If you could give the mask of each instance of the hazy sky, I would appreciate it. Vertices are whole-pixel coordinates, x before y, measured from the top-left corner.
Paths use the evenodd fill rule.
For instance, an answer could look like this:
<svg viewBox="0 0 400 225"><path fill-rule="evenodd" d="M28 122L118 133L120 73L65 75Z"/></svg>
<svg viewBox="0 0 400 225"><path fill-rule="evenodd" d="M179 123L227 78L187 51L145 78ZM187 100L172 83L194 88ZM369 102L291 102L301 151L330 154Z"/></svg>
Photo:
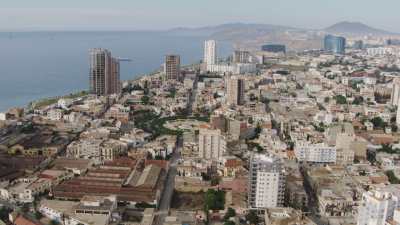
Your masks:
<svg viewBox="0 0 400 225"><path fill-rule="evenodd" d="M236 22L253 23L264 23L307 28L322 28L340 21L359 21L378 28L400 32L400 0L0 0L0 30L50 30L54 29L61 30L112 29L116 30L125 29L164 29L181 26L188 26L192 27Z"/></svg>

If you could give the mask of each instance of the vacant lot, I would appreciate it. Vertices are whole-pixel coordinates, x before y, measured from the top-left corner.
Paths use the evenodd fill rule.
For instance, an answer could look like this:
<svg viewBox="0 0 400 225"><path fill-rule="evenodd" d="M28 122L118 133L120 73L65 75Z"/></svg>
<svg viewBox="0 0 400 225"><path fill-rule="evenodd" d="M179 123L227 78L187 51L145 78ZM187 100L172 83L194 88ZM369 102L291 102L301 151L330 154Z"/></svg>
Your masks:
<svg viewBox="0 0 400 225"><path fill-rule="evenodd" d="M205 193L203 192L191 193L187 193L179 192L175 191L173 195L172 204L173 205L171 205L173 209L181 210L202 210L204 207L204 203Z"/></svg>

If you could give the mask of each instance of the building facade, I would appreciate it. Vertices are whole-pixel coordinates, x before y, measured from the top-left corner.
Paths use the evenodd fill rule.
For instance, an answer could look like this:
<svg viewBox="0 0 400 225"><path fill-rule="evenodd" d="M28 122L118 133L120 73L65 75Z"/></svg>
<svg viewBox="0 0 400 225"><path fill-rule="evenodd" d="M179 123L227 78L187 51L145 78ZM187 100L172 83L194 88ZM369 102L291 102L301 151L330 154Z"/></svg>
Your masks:
<svg viewBox="0 0 400 225"><path fill-rule="evenodd" d="M388 192L372 191L363 193L362 199L358 209L357 225L385 225L387 221L393 219L394 212L397 208L399 203L399 199L395 196Z"/></svg>
<svg viewBox="0 0 400 225"><path fill-rule="evenodd" d="M206 40L204 46L204 63L207 65L213 65L217 63L216 43L216 41L214 40Z"/></svg>
<svg viewBox="0 0 400 225"><path fill-rule="evenodd" d="M256 64L250 63L235 63L233 64L210 64L206 66L206 70L210 72L224 74L243 74L256 72L257 70Z"/></svg>
<svg viewBox="0 0 400 225"><path fill-rule="evenodd" d="M314 163L336 163L336 147L332 146L329 146L323 143L318 143L316 144L305 141L297 141L295 144L295 148L294 150L296 157L299 161L302 161Z"/></svg>
<svg viewBox="0 0 400 225"><path fill-rule="evenodd" d="M221 131L217 129L201 128L199 131L199 157L205 159L220 160L226 150L226 141L225 137L221 134Z"/></svg>
<svg viewBox="0 0 400 225"><path fill-rule="evenodd" d="M235 52L234 50L233 57L233 63L250 63L250 53L249 51L237 50Z"/></svg>
<svg viewBox="0 0 400 225"><path fill-rule="evenodd" d="M345 54L346 40L344 37L330 35L326 35L324 39L324 49L326 52L330 52L336 54Z"/></svg>
<svg viewBox="0 0 400 225"><path fill-rule="evenodd" d="M262 51L270 52L275 53L283 52L284 54L286 51L286 47L285 45L275 44L266 44L268 45L264 45L261 47Z"/></svg>
<svg viewBox="0 0 400 225"><path fill-rule="evenodd" d="M391 96L391 102L390 100L391 105L396 106L397 106L400 98L400 79L398 78L394 78L393 80Z"/></svg>
<svg viewBox="0 0 400 225"><path fill-rule="evenodd" d="M236 77L230 77L232 78L228 78L226 82L226 96L227 104L230 105L243 105L245 101L244 96L245 87L245 83L244 80Z"/></svg>
<svg viewBox="0 0 400 225"><path fill-rule="evenodd" d="M111 52L106 49L98 48L89 50L90 60L90 71L89 75L90 85L90 92L97 95L105 95L116 94L120 93L121 89L120 84L120 71L119 60L112 57Z"/></svg>
<svg viewBox="0 0 400 225"><path fill-rule="evenodd" d="M285 172L283 167L282 162L278 157L272 155L260 154L253 154L250 159L249 173L248 196L248 204L250 209L263 209L277 207L282 207L284 202L285 182Z"/></svg>
<svg viewBox="0 0 400 225"><path fill-rule="evenodd" d="M166 79L169 80L175 80L179 79L180 73L180 56L178 55L167 55L165 59L165 71Z"/></svg>

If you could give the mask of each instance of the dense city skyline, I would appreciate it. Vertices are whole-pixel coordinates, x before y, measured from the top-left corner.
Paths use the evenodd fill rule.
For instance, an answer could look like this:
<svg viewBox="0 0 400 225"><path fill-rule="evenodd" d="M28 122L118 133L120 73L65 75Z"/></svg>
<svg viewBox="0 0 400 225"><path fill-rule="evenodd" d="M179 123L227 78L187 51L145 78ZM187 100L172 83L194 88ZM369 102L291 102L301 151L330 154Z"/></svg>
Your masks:
<svg viewBox="0 0 400 225"><path fill-rule="evenodd" d="M400 25L395 25L398 1L346 0L327 1L317 0L253 0L245 1L219 0L185 1L181 0L157 1L100 0L70 1L38 0L33 3L23 0L3 4L0 10L0 30L10 30L0 33L0 198L0 224L27 225L118 225L122 224L163 225L400 225Z"/></svg>
<svg viewBox="0 0 400 225"><path fill-rule="evenodd" d="M97 1L89 0L84 2L75 0L65 2L42 0L32 2L24 0L16 2L10 1L2 3L0 11L0 30L129 30L146 29L153 30L168 29L176 27L195 27L239 22L248 23L264 23L314 29L321 29L341 21L359 21L375 27L400 33L400 27L396 22L398 18L396 9L400 6L400 2L394 0L374 1L370 0L366 1L357 0L349 2L344 0L332 1L325 1L313 0L297 2L265 0L267 1L255 0L235 3L225 0L215 2L210 0L185 2L177 0L168 1L157 1L153 0L141 2L121 0L117 1Z"/></svg>

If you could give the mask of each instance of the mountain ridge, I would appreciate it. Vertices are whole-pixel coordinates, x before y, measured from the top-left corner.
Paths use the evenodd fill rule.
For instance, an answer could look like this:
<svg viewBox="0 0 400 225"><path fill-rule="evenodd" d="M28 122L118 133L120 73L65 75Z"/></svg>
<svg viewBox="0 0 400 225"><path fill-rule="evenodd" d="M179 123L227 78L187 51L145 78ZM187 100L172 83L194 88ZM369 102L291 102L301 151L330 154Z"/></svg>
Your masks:
<svg viewBox="0 0 400 225"><path fill-rule="evenodd" d="M365 24L360 22L355 22L343 21L332 25L323 29L325 32L334 33L345 34L366 35L370 34L375 35L386 35L395 34L394 32L390 32L382 29L378 29Z"/></svg>
<svg viewBox="0 0 400 225"><path fill-rule="evenodd" d="M257 33L257 32L266 33L271 32L288 31L301 31L305 32L310 31L318 31L328 33L333 33L345 35L366 35L370 34L375 35L394 35L398 33L372 27L361 22L355 22L343 21L334 24L325 28L318 29L298 28L290 26L269 24L255 23L242 23L238 22L234 23L228 23L211 26L193 27L179 27L166 30L167 33L173 33L177 35L190 35L213 36L219 34L218 36L225 32L231 33L235 31L239 32L241 31Z"/></svg>

